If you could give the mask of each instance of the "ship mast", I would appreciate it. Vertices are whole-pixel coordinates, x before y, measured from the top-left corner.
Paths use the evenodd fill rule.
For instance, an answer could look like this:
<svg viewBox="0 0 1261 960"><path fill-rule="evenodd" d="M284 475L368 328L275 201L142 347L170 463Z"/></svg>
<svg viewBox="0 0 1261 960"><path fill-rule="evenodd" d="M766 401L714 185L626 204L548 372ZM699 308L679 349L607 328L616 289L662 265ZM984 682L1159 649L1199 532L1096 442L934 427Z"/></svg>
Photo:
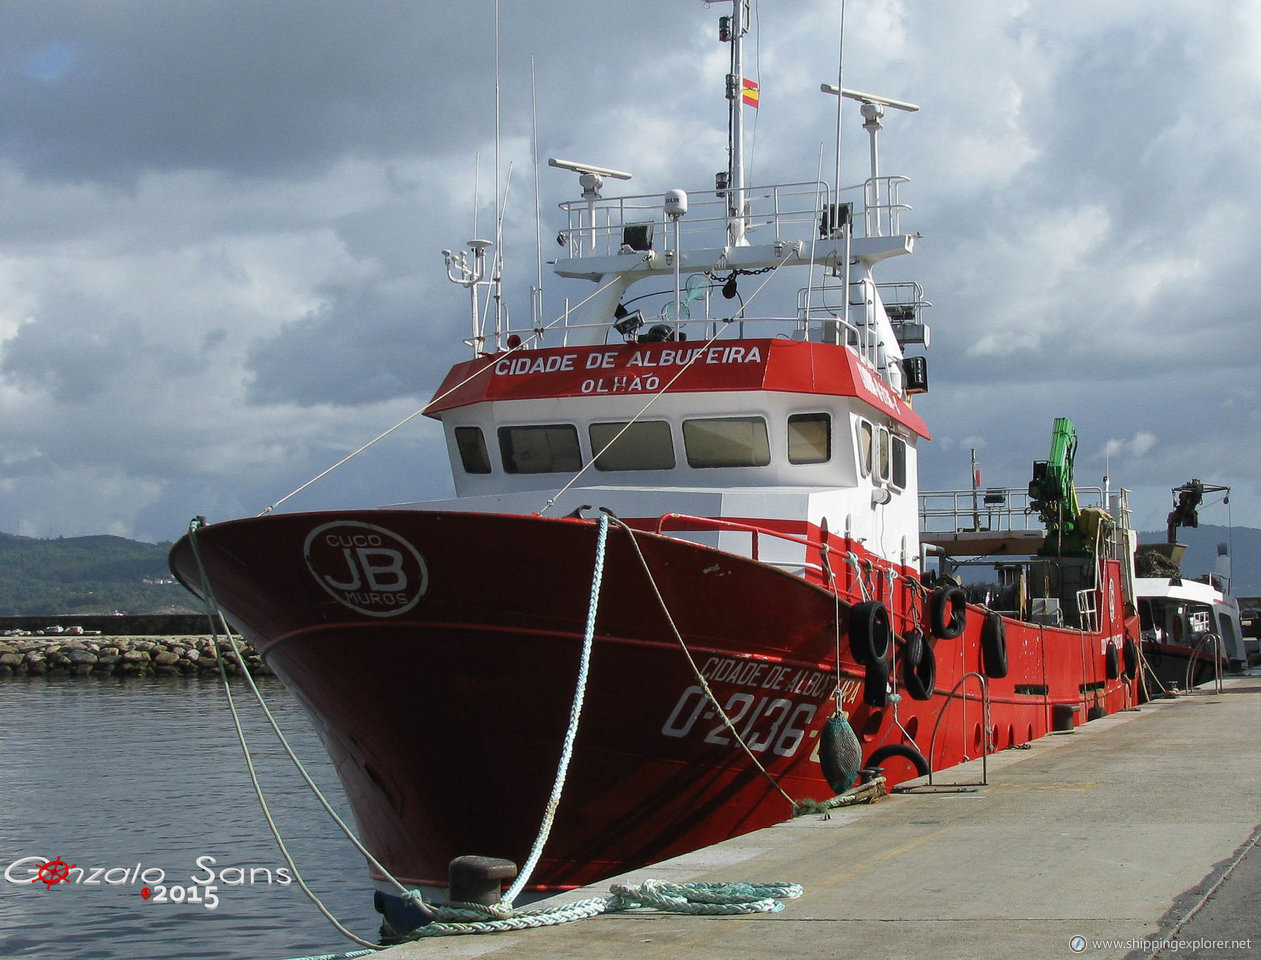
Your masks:
<svg viewBox="0 0 1261 960"><path fill-rule="evenodd" d="M727 77L726 94L729 101L729 162L724 185L720 177L719 190L726 189L728 217L728 245L733 246L747 246L745 207L745 181L743 143L744 135L744 107L745 84L743 73L743 38L749 27L752 0L732 0L733 16L720 18L720 41L731 43L730 71Z"/></svg>

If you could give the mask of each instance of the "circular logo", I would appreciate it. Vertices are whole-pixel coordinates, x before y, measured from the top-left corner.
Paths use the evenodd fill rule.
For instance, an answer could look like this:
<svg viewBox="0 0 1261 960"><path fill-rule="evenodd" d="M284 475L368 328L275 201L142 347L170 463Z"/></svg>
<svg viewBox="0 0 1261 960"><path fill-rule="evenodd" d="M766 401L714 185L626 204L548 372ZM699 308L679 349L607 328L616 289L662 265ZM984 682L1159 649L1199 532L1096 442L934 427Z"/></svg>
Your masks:
<svg viewBox="0 0 1261 960"><path fill-rule="evenodd" d="M425 562L414 546L400 536L382 527L358 521L334 521L317 527L308 534L304 547L306 563L319 585L340 603L367 616L392 617L410 610L427 591L428 573Z"/></svg>
<svg viewBox="0 0 1261 960"><path fill-rule="evenodd" d="M1085 938L1079 935L1070 939L1069 946L1071 951L1075 953L1082 953L1086 948L1086 942Z"/></svg>
<svg viewBox="0 0 1261 960"><path fill-rule="evenodd" d="M70 869L74 869L74 865L69 865L59 857L52 861L47 861L38 868L37 875L31 882L45 882L48 890L56 883L68 881Z"/></svg>

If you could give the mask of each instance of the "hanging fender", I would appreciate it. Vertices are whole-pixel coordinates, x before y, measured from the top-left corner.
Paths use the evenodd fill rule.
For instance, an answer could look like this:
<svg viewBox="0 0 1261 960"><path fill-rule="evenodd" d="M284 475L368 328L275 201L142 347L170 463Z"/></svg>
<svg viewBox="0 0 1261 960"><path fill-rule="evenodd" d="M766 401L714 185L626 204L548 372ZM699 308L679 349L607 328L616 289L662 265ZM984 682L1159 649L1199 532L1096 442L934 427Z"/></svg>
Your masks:
<svg viewBox="0 0 1261 960"><path fill-rule="evenodd" d="M1108 680L1115 680L1119 678L1121 673L1119 652L1115 642L1109 641L1107 645L1105 654L1106 676Z"/></svg>
<svg viewBox="0 0 1261 960"><path fill-rule="evenodd" d="M926 646L922 631L917 628L912 628L905 634L902 656L903 665L908 665L912 668L919 663Z"/></svg>
<svg viewBox="0 0 1261 960"><path fill-rule="evenodd" d="M1001 679L1008 675L1008 665L1004 623L1000 614L993 612L986 614L981 633L981 643L983 667L986 676L993 679Z"/></svg>
<svg viewBox="0 0 1261 960"><path fill-rule="evenodd" d="M921 655L917 662L912 662L909 658L904 658L902 666L902 685L913 699L923 701L931 699L935 686L935 655L932 646L922 644Z"/></svg>
<svg viewBox="0 0 1261 960"><path fill-rule="evenodd" d="M878 767L883 761L891 757L901 757L912 763L920 776L926 776L930 772L928 762L921 752L912 744L889 744L876 749L867 759L866 764L868 768Z"/></svg>
<svg viewBox="0 0 1261 960"><path fill-rule="evenodd" d="M892 642L892 633L888 609L880 601L865 601L854 606L850 611L849 641L851 654L860 665L869 666L877 662L883 663L888 657Z"/></svg>
<svg viewBox="0 0 1261 960"><path fill-rule="evenodd" d="M824 776L834 793L843 794L853 786L861 766L861 746L856 735L848 723L848 715L838 714L830 718L825 725L820 739L819 758Z"/></svg>
<svg viewBox="0 0 1261 960"><path fill-rule="evenodd" d="M888 681L889 677L889 665L886 659L877 659L866 665L863 693L863 700L865 704L875 707L884 707L888 705L889 699Z"/></svg>
<svg viewBox="0 0 1261 960"><path fill-rule="evenodd" d="M929 602L930 625L933 635L941 639L955 639L963 633L966 622L966 595L961 588L950 586L938 586L931 595Z"/></svg>

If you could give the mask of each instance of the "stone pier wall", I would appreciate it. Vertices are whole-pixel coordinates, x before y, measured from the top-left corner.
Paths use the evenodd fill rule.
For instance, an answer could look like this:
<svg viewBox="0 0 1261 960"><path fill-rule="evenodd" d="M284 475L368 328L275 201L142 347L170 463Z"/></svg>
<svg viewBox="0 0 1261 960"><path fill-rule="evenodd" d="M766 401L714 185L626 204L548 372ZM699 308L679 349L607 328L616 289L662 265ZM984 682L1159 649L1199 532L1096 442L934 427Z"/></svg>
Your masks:
<svg viewBox="0 0 1261 960"><path fill-rule="evenodd" d="M61 635L57 636L0 636L0 678L36 676L54 677L157 676L218 675L214 641L210 636L98 637ZM238 638L237 642L252 676L271 676L271 672L248 644ZM239 675L241 671L228 641L221 637L218 643L228 674Z"/></svg>

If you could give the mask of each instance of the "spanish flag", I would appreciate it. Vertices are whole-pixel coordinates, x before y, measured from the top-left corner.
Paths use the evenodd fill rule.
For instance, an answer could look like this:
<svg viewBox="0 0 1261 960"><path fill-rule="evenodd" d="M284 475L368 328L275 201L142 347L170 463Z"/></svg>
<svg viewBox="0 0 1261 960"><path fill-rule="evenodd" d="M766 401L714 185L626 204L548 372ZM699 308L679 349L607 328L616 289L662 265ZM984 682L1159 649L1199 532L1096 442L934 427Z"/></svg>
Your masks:
<svg viewBox="0 0 1261 960"><path fill-rule="evenodd" d="M756 109L759 105L759 87L756 82L747 78L742 78L742 93L743 103Z"/></svg>

